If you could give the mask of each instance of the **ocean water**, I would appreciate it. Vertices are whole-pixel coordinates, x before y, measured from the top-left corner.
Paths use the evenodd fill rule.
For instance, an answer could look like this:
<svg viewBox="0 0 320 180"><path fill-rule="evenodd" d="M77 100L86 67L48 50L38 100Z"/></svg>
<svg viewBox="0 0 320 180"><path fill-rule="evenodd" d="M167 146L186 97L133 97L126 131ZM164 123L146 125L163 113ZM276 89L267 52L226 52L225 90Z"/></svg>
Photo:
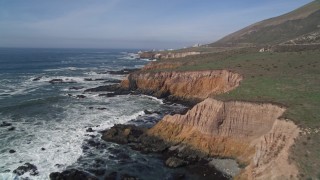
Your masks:
<svg viewBox="0 0 320 180"><path fill-rule="evenodd" d="M186 108L177 104L165 104L161 100L147 96L140 95L126 95L111 97L102 97L97 93L83 93L85 89L110 84L108 80L122 80L125 75L113 75L106 72L110 70L120 70L126 68L139 68L146 64L146 60L138 59L134 50L63 49L9 49L1 48L0 53L0 124L6 122L12 125L0 127L0 179L20 179L24 178L35 179L48 179L51 172L61 171L72 168L89 171L93 168L92 172L96 172L94 168L107 170L107 172L118 171L135 175L142 174L146 177L154 177L151 179L164 179L171 170L164 167L163 162L155 155L143 155L124 146L100 141L101 148L86 147L88 140L101 141L98 131L103 130L117 124L129 123L143 125L151 125L173 110L180 110ZM34 177L28 173L18 176L11 172L26 162L36 165L39 173ZM48 83L54 79L61 79L66 83ZM144 110L163 112L145 115ZM90 126L95 132L86 132ZM84 95L86 98L77 98L77 95ZM15 153L9 153L12 149ZM94 81L85 80L90 78Z"/></svg>

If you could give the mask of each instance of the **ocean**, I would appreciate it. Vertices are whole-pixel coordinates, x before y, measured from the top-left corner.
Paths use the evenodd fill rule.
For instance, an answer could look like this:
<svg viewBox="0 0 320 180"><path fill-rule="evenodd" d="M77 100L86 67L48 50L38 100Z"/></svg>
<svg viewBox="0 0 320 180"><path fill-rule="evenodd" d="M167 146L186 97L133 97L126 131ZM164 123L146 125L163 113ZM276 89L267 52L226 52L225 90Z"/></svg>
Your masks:
<svg viewBox="0 0 320 180"><path fill-rule="evenodd" d="M137 58L136 50L68 49L34 49L12 48L0 48L0 55L0 179L19 179L28 178L33 180L42 179L49 179L50 172L60 172L67 169L77 169L99 175L115 171L135 175L143 179L170 179L173 171L184 171L183 169L173 170L165 167L159 155L151 154L142 154L125 146L101 141L99 131L112 127L115 124L133 124L147 126L152 126L166 114L175 111L182 111L185 107L178 104L168 104L159 99L143 95L124 95L112 97L99 96L99 93L84 93L84 89L110 84L123 79L126 75L113 74L108 71L143 67L149 61ZM26 163L30 163L37 167L36 172L26 172L19 176L12 171ZM93 141L98 142L99 146L94 148L89 145ZM145 113L145 109L151 112L158 113Z"/></svg>

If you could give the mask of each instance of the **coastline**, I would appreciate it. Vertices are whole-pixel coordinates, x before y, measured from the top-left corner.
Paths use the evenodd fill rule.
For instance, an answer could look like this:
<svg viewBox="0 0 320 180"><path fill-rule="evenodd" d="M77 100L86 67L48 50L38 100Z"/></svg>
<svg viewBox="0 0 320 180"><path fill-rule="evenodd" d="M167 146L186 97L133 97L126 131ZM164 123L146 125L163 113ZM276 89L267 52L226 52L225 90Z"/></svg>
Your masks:
<svg viewBox="0 0 320 180"><path fill-rule="evenodd" d="M135 126L127 125L115 125L110 129L101 132L103 140L120 144L124 144L143 153L160 153L167 167L173 168L193 166L195 169L215 169L211 166L217 166L223 177L227 178L261 179L265 178L296 177L297 169L294 164L288 163L288 152L300 130L296 125L289 121L280 118L285 109L274 104L233 101L226 102L214 100L211 96L228 92L239 86L242 79L241 75L224 70L181 72L165 72L149 73L142 70L130 73L119 85L109 85L88 89L84 92L94 92L105 91L112 92L111 96L129 94L138 95L143 94L163 99L168 102L180 103L189 106L185 112L169 114L149 129L141 129ZM200 170L195 173L204 179L216 176L216 171L212 174L207 174ZM71 175L60 173L53 173L51 180L57 177Z"/></svg>
<svg viewBox="0 0 320 180"><path fill-rule="evenodd" d="M229 158L236 159L242 166L245 165L240 174L236 174L236 178L254 179L273 178L278 178L282 177L287 178L297 177L298 171L295 165L288 162L288 156L290 147L294 144L294 140L298 137L300 130L294 123L287 119L282 119L281 116L286 109L277 105L265 103L256 103L236 101L222 102L209 98L214 94L225 93L235 88L240 85L241 78L235 81L235 78L225 77L221 71L214 71L219 73L218 79L224 79L228 83L223 83L223 81L208 81L215 87L223 88L231 82L234 86L225 91L220 90L206 94L199 100L206 100L195 104L186 114L178 115L166 116L146 133L150 137L154 137L159 138L169 143L174 143L169 146L171 147L178 144L185 144L191 147L191 152L201 151L210 157ZM122 81L121 85L132 90L136 90L160 97L172 97L176 97L172 99L180 99L187 100L186 96L181 96L177 91L184 91L185 87L177 87L171 81L176 82L174 71L167 76L160 73L154 73L151 75L146 72L141 71L141 74L130 74L127 79ZM198 94L194 94L195 98L204 89L202 85L207 83L196 84L202 79L201 74L206 71L196 71L196 80L186 84L192 89L187 89L188 93L193 94L191 90L197 89ZM243 116L247 118L240 120L238 125L228 127L232 130L221 134L222 130L230 117L236 118ZM222 114L219 109L216 114L205 114L211 109L206 110L210 105L211 100L214 107L217 104L230 104L229 108L223 105ZM189 82L193 75L182 73L181 76L186 76ZM179 84L185 84L186 82L183 77L179 77ZM208 127L211 127L210 131L204 130ZM253 120L259 118L264 120L259 121ZM249 122L250 127L243 124ZM235 146L240 151L234 151ZM209 123L208 118L214 121ZM154 84L155 80L160 86ZM277 166L278 162L282 167ZM217 78L215 75L211 79ZM271 111L264 115L261 114ZM164 77L165 81L160 79ZM169 124L166 122L175 122ZM243 128L237 130L237 127ZM219 147L223 148L222 152ZM218 123L217 128L215 123Z"/></svg>

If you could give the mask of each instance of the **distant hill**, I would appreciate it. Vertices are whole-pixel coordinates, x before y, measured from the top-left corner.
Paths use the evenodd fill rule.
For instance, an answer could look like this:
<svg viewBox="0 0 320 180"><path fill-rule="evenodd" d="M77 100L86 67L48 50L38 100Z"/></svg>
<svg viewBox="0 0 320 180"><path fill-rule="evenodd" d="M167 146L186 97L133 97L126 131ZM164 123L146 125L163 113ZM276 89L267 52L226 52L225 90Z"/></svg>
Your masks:
<svg viewBox="0 0 320 180"><path fill-rule="evenodd" d="M286 14L276 17L272 18L256 23L238 31L229 35L214 43L208 45L208 46L215 47L245 46L260 45L269 45L286 44L292 40L294 44L295 43L310 43L307 35L317 35L316 40L311 40L311 42L319 42L318 40L320 28L320 0L314 1L306 5Z"/></svg>

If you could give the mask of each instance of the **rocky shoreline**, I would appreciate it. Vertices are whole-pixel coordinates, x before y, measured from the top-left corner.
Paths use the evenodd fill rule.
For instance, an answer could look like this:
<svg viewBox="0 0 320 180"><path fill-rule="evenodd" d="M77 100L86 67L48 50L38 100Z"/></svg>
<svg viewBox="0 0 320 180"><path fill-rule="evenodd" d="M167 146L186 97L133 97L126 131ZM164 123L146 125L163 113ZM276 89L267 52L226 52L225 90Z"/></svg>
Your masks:
<svg viewBox="0 0 320 180"><path fill-rule="evenodd" d="M183 168L187 171L194 175L192 178L187 174L180 173L172 174L169 179L194 179L194 176L198 179L230 179L234 173L238 173L239 170L237 166L232 170L229 169L225 170L223 169L217 170L211 162L213 158L204 153L186 145L176 145L165 141L156 137L147 135L148 128L143 126L127 125L118 124L101 132L101 139L105 141L122 145L129 147L134 150L144 154L159 154L163 162L164 166L174 169L179 169ZM177 114L184 114L199 101L195 100L188 100L167 94L158 94L154 91L150 91L132 88L125 88L119 84L111 84L88 89L83 92L86 93L104 93L106 97L110 97L118 95L126 95L130 94L135 95L149 95L164 99L164 103L176 103L184 105L188 107L182 112L171 112L172 115ZM72 169L68 169L62 172L54 172L49 175L51 180L77 179L90 180L101 179L103 174L103 179L115 179L113 180L122 179L141 179L141 178L115 171L107 173L105 169L100 172L93 172L85 170ZM88 146L92 146L98 149L108 148L94 139L98 137L92 137L92 139L87 142ZM145 114L153 113L146 110ZM88 148L84 146L84 150ZM227 172L232 171L232 173Z"/></svg>
<svg viewBox="0 0 320 180"><path fill-rule="evenodd" d="M101 86L85 90L86 93L108 92L107 96L130 94L136 95L141 94L149 95L164 99L168 102L177 102L189 106L188 111L166 115L150 129L128 125L116 125L109 129L102 132L102 140L123 145L139 152L153 154L160 154L164 164L168 167L178 169L182 167L191 171L197 169L194 173L198 175L196 179L229 179L233 177L247 179L264 179L268 177L294 177L297 171L295 165L288 162L288 152L300 130L293 122L280 118L286 108L268 103L258 103L231 101L227 102L219 101L212 98L213 95L225 93L238 87L243 78L240 74L225 70L208 71L164 72L151 73L143 70L131 73L120 84ZM188 179L188 175L182 174L179 179ZM244 168L240 169L237 162ZM231 158L225 160L222 158Z"/></svg>

